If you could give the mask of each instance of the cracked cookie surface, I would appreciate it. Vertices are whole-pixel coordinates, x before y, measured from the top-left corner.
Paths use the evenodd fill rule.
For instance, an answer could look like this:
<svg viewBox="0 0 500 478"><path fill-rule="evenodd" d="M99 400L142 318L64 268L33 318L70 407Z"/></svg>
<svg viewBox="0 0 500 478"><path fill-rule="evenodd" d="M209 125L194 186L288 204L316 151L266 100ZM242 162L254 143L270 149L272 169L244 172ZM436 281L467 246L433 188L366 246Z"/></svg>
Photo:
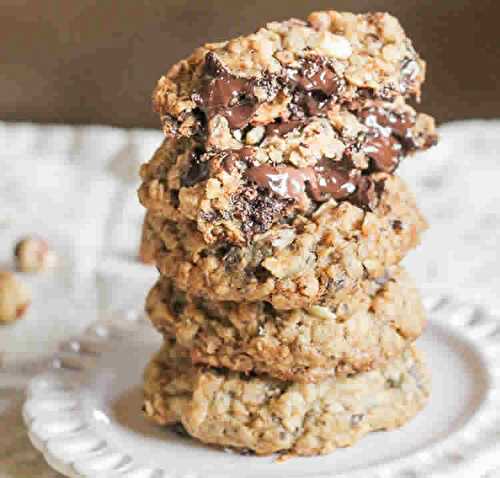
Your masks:
<svg viewBox="0 0 500 478"><path fill-rule="evenodd" d="M190 435L206 443L253 452L261 455L282 452L292 455L314 455L330 453L337 448L350 446L371 431L392 429L408 422L425 406L429 393L429 375L420 355L414 347L409 348L382 368L344 378L328 379L316 384L295 383L282 381L263 376L248 376L223 370L192 365L186 351L172 342L166 344L145 369L144 410L146 415L160 425L181 424Z"/></svg>

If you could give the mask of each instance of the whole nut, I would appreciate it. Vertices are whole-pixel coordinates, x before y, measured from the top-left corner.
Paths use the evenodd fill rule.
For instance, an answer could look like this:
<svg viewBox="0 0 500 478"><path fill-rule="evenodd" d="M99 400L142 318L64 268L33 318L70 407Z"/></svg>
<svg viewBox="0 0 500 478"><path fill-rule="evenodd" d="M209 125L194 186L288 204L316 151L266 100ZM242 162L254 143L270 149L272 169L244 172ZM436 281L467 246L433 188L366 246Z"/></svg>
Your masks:
<svg viewBox="0 0 500 478"><path fill-rule="evenodd" d="M48 268L54 264L55 260L55 255L49 248L48 244L44 239L29 237L25 237L16 244L14 252L17 270L24 272L38 272Z"/></svg>
<svg viewBox="0 0 500 478"><path fill-rule="evenodd" d="M24 314L29 306L31 301L30 293L24 284L17 279L11 272L0 272L0 323L9 323L21 318Z"/></svg>

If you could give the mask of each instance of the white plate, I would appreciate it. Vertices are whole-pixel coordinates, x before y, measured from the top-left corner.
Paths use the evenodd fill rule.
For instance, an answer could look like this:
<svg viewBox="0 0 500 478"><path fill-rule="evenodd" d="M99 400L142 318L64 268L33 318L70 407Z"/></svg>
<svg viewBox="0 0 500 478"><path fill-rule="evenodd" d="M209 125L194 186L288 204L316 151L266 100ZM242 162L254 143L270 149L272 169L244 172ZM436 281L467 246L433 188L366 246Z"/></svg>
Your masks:
<svg viewBox="0 0 500 478"><path fill-rule="evenodd" d="M24 418L32 441L53 468L68 477L191 478L235 477L246 478L298 477L401 478L457 476L478 477L497 463L492 459L499 451L497 442L500 433L500 322L484 306L461 303L440 294L426 300L430 316L428 329L419 343L425 353L433 375L433 391L429 405L414 421L399 430L371 434L354 447L337 451L325 457L293 459L277 465L272 457L243 456L203 445L150 424L141 416L141 375L146 362L159 347L160 339L140 315L117 314L114 318L94 325L79 339L66 343L51 369L33 379L28 389L28 396L24 409Z"/></svg>

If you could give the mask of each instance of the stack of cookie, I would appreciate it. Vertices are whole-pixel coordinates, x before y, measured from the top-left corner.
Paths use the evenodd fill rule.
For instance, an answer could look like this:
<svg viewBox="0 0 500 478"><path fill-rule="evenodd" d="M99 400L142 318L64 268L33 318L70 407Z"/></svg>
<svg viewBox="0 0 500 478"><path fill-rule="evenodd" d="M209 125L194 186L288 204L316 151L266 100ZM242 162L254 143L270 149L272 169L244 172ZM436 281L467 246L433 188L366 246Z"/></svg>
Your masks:
<svg viewBox="0 0 500 478"><path fill-rule="evenodd" d="M426 68L396 19L384 13L358 15L331 11L312 13L306 22L295 20L271 23L254 34L225 42L205 45L162 77L154 94L154 106L161 116L166 139L141 172L140 200L148 210L144 234L145 247L152 252L161 277L148 295L146 308L151 321L164 337L164 344L145 372L145 414L161 425L181 424L189 434L204 442L264 454L279 452L302 455L322 454L350 445L370 431L401 426L423 408L429 393L427 371L413 343L423 330L425 316L415 284L398 263L417 245L426 225L411 193L395 171L403 158L436 143L434 120L407 105L408 98L418 99Z"/></svg>

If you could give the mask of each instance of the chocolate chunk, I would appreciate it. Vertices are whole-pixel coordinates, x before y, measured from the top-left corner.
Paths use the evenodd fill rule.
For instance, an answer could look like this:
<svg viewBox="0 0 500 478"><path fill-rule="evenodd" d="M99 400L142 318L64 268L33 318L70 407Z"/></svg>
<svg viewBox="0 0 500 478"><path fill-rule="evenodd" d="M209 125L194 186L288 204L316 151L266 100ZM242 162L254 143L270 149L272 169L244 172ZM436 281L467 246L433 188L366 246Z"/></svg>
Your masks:
<svg viewBox="0 0 500 478"><path fill-rule="evenodd" d="M181 182L182 186L186 187L190 187L202 181L206 180L209 176L210 163L202 158L203 151L199 150L194 150L191 154L189 169L185 173L181 178Z"/></svg>
<svg viewBox="0 0 500 478"><path fill-rule="evenodd" d="M331 66L323 59L318 57L313 58L308 58L303 60L299 69L296 73L291 75L292 78L301 89L307 92L319 91L328 96L335 94L343 87L343 80L336 74Z"/></svg>
<svg viewBox="0 0 500 478"><path fill-rule="evenodd" d="M213 52L208 52L204 59L204 73L211 77L215 77L227 74L227 70L226 69L217 57Z"/></svg>
<svg viewBox="0 0 500 478"><path fill-rule="evenodd" d="M255 154L254 150L250 147L242 147L244 148L232 150L232 152L238 159L242 161L247 162L254 158Z"/></svg>
<svg viewBox="0 0 500 478"><path fill-rule="evenodd" d="M267 302L263 302L263 308L264 314L270 317L275 317L277 316L277 312L275 308L273 307L271 303Z"/></svg>
<svg viewBox="0 0 500 478"><path fill-rule="evenodd" d="M304 168L300 169L290 166L280 166L276 167L265 164L250 168L246 173L249 179L267 190L269 190L278 196L296 200L300 206L304 207L307 199L306 190L306 183L314 174L311 168Z"/></svg>
<svg viewBox="0 0 500 478"><path fill-rule="evenodd" d="M255 276L259 281L260 282L265 282L271 275L270 271L261 266L257 266L253 272Z"/></svg>
<svg viewBox="0 0 500 478"><path fill-rule="evenodd" d="M359 115L369 130L365 144L363 149L365 153L372 161L372 170L392 173L397 167L402 156L413 150L417 147L414 139L412 135L412 129L415 124L415 118L407 114L401 114L379 107L374 106L360 111Z"/></svg>
<svg viewBox="0 0 500 478"><path fill-rule="evenodd" d="M319 116L324 108L330 103L330 98L323 93L319 91L315 91L307 93L301 92L296 96L297 100L297 104L301 106L306 114L309 116Z"/></svg>
<svg viewBox="0 0 500 478"><path fill-rule="evenodd" d="M213 52L209 52L205 57L204 72L206 77L200 90L191 96L199 108L203 110L209 119L219 114L226 118L231 128L235 129L239 129L247 125L253 115L258 107L256 99L253 93L254 85L254 81L240 78L228 72Z"/></svg>
<svg viewBox="0 0 500 478"><path fill-rule="evenodd" d="M374 136L369 138L365 144L364 149L365 154L372 160L372 170L390 173L394 172L399 164L399 160L402 148L400 143L394 137Z"/></svg>
<svg viewBox="0 0 500 478"><path fill-rule="evenodd" d="M384 186L383 181L374 181L370 176L362 176L358 182L356 192L352 196L352 203L365 210L371 211L375 210L378 205Z"/></svg>
<svg viewBox="0 0 500 478"><path fill-rule="evenodd" d="M303 59L298 69L290 70L288 74L290 88L294 90L292 103L289 108L294 116L299 117L304 115L314 116L319 115L326 106L332 102L337 101L338 96L342 94L345 88L345 80L337 75L333 67L325 59L318 57L312 57Z"/></svg>
<svg viewBox="0 0 500 478"><path fill-rule="evenodd" d="M223 153L224 156L222 162L222 166L226 172L231 173L236 169L237 169L240 163L246 164L254 158L255 154L254 150L250 147L244 147L240 149L228 150Z"/></svg>
<svg viewBox="0 0 500 478"><path fill-rule="evenodd" d="M323 158L313 168L315 175L313 180L309 182L309 191L314 200L319 201L323 201L329 197L339 200L346 198L355 191L359 176L359 171L355 169L346 167L341 163Z"/></svg>
<svg viewBox="0 0 500 478"><path fill-rule="evenodd" d="M266 136L283 136L297 128L303 123L299 120L292 120L288 121L277 121L266 126Z"/></svg>
<svg viewBox="0 0 500 478"><path fill-rule="evenodd" d="M313 167L296 168L291 166L271 166L266 164L253 167L247 171L247 175L250 180L282 197L295 200L300 208L305 208L307 204L307 198L309 194L315 201L324 201L331 197L338 199L345 199L355 191L359 173L356 169L345 168L343 164L326 159L322 159Z"/></svg>
<svg viewBox="0 0 500 478"><path fill-rule="evenodd" d="M391 225L392 225L393 230L397 232L401 232L403 229L403 225L402 221L398 220L394 220Z"/></svg>

